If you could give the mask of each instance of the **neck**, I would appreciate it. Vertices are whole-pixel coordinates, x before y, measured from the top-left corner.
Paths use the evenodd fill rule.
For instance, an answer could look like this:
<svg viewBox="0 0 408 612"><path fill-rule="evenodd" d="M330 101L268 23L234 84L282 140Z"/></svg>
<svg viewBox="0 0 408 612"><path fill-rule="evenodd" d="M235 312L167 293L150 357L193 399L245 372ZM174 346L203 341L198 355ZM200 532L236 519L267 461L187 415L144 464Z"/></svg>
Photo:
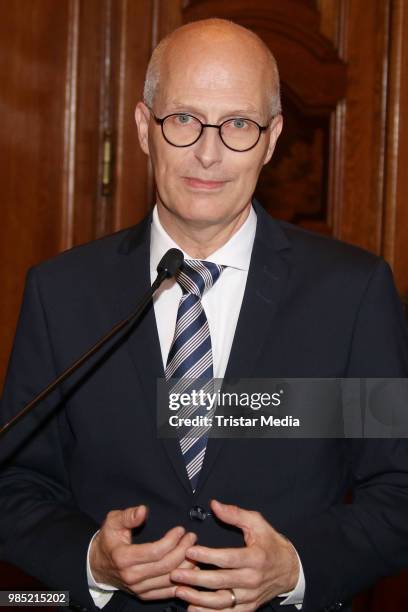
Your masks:
<svg viewBox="0 0 408 612"><path fill-rule="evenodd" d="M199 221L193 222L189 220L185 220L171 212L159 201L157 207L160 222L167 233L186 254L195 259L205 259L228 242L231 237L236 233L246 220L249 214L251 207L251 201L234 218L218 223L211 223Z"/></svg>

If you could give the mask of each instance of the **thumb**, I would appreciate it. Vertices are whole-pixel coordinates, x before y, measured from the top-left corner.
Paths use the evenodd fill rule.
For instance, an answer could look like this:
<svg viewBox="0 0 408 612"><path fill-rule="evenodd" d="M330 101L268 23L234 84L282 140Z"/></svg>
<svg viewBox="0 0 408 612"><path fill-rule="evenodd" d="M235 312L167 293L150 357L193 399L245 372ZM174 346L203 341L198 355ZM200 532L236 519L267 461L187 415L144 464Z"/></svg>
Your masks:
<svg viewBox="0 0 408 612"><path fill-rule="evenodd" d="M147 507L144 505L138 505L140 506L130 507L123 510L119 510L111 513L110 519L110 527L115 530L128 529L132 529L139 526L146 520L148 511Z"/></svg>
<svg viewBox="0 0 408 612"><path fill-rule="evenodd" d="M228 504L224 504L214 499L212 499L210 504L213 511L217 518L225 523L239 527L244 533L246 543L249 544L252 539L251 534L253 535L255 530L259 525L259 513L241 508L235 505Z"/></svg>

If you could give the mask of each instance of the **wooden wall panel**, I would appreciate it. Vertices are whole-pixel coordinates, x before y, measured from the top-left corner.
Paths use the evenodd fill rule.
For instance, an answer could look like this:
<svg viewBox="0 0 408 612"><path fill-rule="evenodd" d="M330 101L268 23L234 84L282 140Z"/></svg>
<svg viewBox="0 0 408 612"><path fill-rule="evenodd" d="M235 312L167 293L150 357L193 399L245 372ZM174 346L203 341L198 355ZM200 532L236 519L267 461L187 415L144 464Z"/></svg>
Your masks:
<svg viewBox="0 0 408 612"><path fill-rule="evenodd" d="M385 166L385 207L383 241L383 251L386 258L392 265L400 291L408 306L408 182L407 178L408 156L408 119L406 110L408 106L408 7L406 0L393 0L391 15L391 37L389 71L387 136L387 143Z"/></svg>
<svg viewBox="0 0 408 612"><path fill-rule="evenodd" d="M116 96L119 102L116 125L115 170L115 189L113 230L117 230L135 223L141 219L154 203L154 192L152 174L148 159L139 147L134 117L135 104L142 99L145 72L152 51L162 37L181 24L181 0L139 0L135 3L131 0L119 0L120 10L120 51L116 64L119 78Z"/></svg>
<svg viewBox="0 0 408 612"><path fill-rule="evenodd" d="M118 102L116 125L115 162L115 173L114 180L115 198L113 220L113 231L131 225L143 217L150 206L150 194L148 165L147 158L139 147L134 116L134 112L137 101L141 99L143 88L146 66L152 50L153 36L154 3L149 0L139 0L135 3L131 0L119 0L119 37L120 45L118 58L115 64L118 80L117 98Z"/></svg>
<svg viewBox="0 0 408 612"><path fill-rule="evenodd" d="M359 0L341 0L343 4L341 31L341 39L339 43L339 52L348 65L348 79L344 117L345 145L344 153L343 192L335 218L335 236L358 245L375 253L381 253L384 177L384 168L386 113L386 106L390 0L373 0L366 2Z"/></svg>
<svg viewBox="0 0 408 612"><path fill-rule="evenodd" d="M103 74L105 47L105 33L108 5L105 0L87 0L78 4L77 11L71 26L75 33L77 52L72 61L70 86L71 90L71 121L72 139L71 166L69 170L72 198L66 219L63 249L90 241L96 237L97 213L101 200L100 179L100 158L101 120L104 87Z"/></svg>
<svg viewBox="0 0 408 612"><path fill-rule="evenodd" d="M335 235L371 250L385 257L392 267L398 288L405 303L408 318L408 228L407 183L404 170L408 162L408 122L403 111L408 102L408 86L405 76L408 72L408 7L405 0L387 0L366 4L360 0L318 0L321 16L321 29L333 42L341 55L348 63L349 75L346 99L339 105L333 125L335 149L330 162L336 166L332 175L339 175L338 186L334 194L333 211Z"/></svg>
<svg viewBox="0 0 408 612"><path fill-rule="evenodd" d="M57 253L61 246L61 230L63 219L61 201L69 189L67 182L69 148L66 141L69 130L67 125L66 106L70 25L70 15L75 2L66 0L44 0L40 3L27 0L11 0L0 3L0 38L1 42L0 65L0 95L1 115L0 146L1 153L0 178L2 189L0 209L1 213L0 236L0 284L3 296L0 302L0 346L1 380L11 347L26 271L32 264Z"/></svg>

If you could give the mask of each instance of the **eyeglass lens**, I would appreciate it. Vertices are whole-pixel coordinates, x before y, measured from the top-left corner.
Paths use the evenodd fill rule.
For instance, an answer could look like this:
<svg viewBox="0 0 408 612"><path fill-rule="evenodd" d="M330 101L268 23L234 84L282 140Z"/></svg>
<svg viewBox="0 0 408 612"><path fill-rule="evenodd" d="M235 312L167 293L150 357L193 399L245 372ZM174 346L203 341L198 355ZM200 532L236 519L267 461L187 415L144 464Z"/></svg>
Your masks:
<svg viewBox="0 0 408 612"><path fill-rule="evenodd" d="M167 117L164 121L162 127L165 138L172 144L176 146L188 146L196 142L201 134L203 127L199 120L192 116L187 114L175 114ZM235 118L223 123L220 132L221 138L226 146L238 151L243 151L255 145L259 139L260 133L258 125L250 120L242 118Z"/></svg>

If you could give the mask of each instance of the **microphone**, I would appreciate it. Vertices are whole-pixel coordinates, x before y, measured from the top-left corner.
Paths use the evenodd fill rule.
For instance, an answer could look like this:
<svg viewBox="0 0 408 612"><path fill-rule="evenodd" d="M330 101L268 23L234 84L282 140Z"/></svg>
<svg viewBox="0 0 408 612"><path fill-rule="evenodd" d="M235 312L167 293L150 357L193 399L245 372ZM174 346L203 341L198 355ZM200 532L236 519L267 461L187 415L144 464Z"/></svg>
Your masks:
<svg viewBox="0 0 408 612"><path fill-rule="evenodd" d="M107 333L84 353L70 366L60 374L57 378L38 394L20 411L0 429L0 436L7 431L19 420L28 413L52 392L56 387L67 379L80 367L95 354L110 340L126 327L138 321L155 292L166 278L173 277L183 264L184 258L183 254L179 249L173 248L167 251L160 261L157 267L157 277L136 308L130 315L113 326L111 330Z"/></svg>
<svg viewBox="0 0 408 612"><path fill-rule="evenodd" d="M168 250L162 258L157 267L158 274L165 273L165 278L173 277L176 273L181 267L183 263L184 259L183 253L177 248L173 248Z"/></svg>

